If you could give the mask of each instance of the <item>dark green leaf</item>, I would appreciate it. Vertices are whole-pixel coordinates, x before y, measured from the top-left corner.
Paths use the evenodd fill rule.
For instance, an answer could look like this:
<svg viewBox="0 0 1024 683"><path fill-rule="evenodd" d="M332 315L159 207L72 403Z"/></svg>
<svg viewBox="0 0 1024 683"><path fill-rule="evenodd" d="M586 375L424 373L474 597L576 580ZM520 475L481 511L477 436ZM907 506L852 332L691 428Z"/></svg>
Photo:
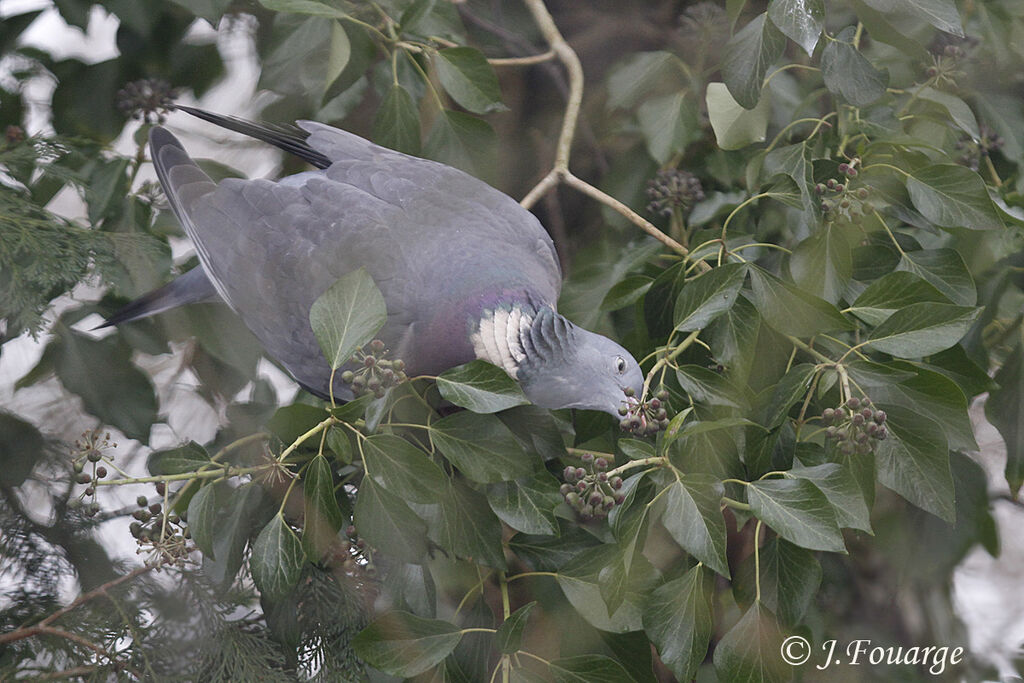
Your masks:
<svg viewBox="0 0 1024 683"><path fill-rule="evenodd" d="M497 140L494 130L486 121L461 112L445 110L436 120L422 153L425 157L448 164L479 177L485 177L489 169L493 168Z"/></svg>
<svg viewBox="0 0 1024 683"><path fill-rule="evenodd" d="M975 140L980 139L979 127L975 116L968 104L958 97L946 92L927 87L922 89L918 93L918 98L938 104L946 110L953 123Z"/></svg>
<svg viewBox="0 0 1024 683"><path fill-rule="evenodd" d="M478 413L492 413L529 403L517 382L510 377L504 370L486 361L476 360L445 371L437 379L437 386L442 396L456 405L463 407Z"/></svg>
<svg viewBox="0 0 1024 683"><path fill-rule="evenodd" d="M484 55L479 50L469 47L452 47L438 51L435 63L440 81L447 93L460 105L471 112L485 114L506 109L501 99L501 94L496 75Z"/></svg>
<svg viewBox="0 0 1024 683"><path fill-rule="evenodd" d="M365 269L361 268L340 278L315 300L310 309L310 322L322 351L332 370L341 367L354 353L356 349L370 342L388 318L384 299L372 278Z"/></svg>
<svg viewBox="0 0 1024 683"><path fill-rule="evenodd" d="M984 182L976 172L957 164L933 164L922 168L912 170L907 178L907 189L915 208L930 221L943 227L983 230L1002 228L1003 224L989 196Z"/></svg>
<svg viewBox="0 0 1024 683"><path fill-rule="evenodd" d="M211 484L202 487L192 497L188 505L188 527L192 540L205 556L215 559L215 547L214 543L216 526L218 522L217 515L219 506L218 493L223 490L223 486L218 484Z"/></svg>
<svg viewBox="0 0 1024 683"><path fill-rule="evenodd" d="M600 542L594 536L575 525L567 528L567 523L563 521L560 536L542 535L529 535L518 533L510 539L509 546L519 558L532 568L539 571L556 571L585 549L593 547Z"/></svg>
<svg viewBox="0 0 1024 683"><path fill-rule="evenodd" d="M792 544L780 538L772 538L761 547L759 554L761 601L765 607L777 613L780 622L787 627L796 627L802 620L820 587L823 571L813 552ZM756 593L755 563L752 555L737 569L734 587L738 603L744 606L754 604Z"/></svg>
<svg viewBox="0 0 1024 683"><path fill-rule="evenodd" d="M500 482L489 487L487 498L491 508L500 519L514 529L531 534L558 534L558 529L553 511L561 501L558 482L546 471L542 471L530 478Z"/></svg>
<svg viewBox="0 0 1024 683"><path fill-rule="evenodd" d="M852 472L845 466L835 463L827 463L810 467L795 467L787 472L787 477L807 479L814 483L833 506L839 527L859 529L871 534L870 510L858 483Z"/></svg>
<svg viewBox="0 0 1024 683"><path fill-rule="evenodd" d="M318 454L308 463L303 477L304 491L304 516L302 542L307 556L316 561L320 560L326 550L331 546L344 522L344 518L334 493L334 482L330 466L325 457Z"/></svg>
<svg viewBox="0 0 1024 683"><path fill-rule="evenodd" d="M560 659L550 662L550 671L556 683L635 683L635 679L616 661L603 655L580 655L573 657Z"/></svg>
<svg viewBox="0 0 1024 683"><path fill-rule="evenodd" d="M88 218L90 223L95 224L112 215L123 199L126 193L128 178L126 172L128 168L129 159L123 157L100 163L90 177L86 197L88 208Z"/></svg>
<svg viewBox="0 0 1024 683"><path fill-rule="evenodd" d="M680 577L664 583L652 592L643 616L644 631L658 650L659 657L672 671L676 678L682 681L693 679L699 666L705 659L713 629L712 600L714 577L699 565L693 567Z"/></svg>
<svg viewBox="0 0 1024 683"><path fill-rule="evenodd" d="M954 0L863 0L870 6L883 13L903 13L912 15L925 21L940 30L960 37L964 35L959 13Z"/></svg>
<svg viewBox="0 0 1024 683"><path fill-rule="evenodd" d="M447 484L447 477L438 465L431 460L429 455L401 437L390 434L375 434L363 440L363 451L365 467L368 475L394 494L406 500L417 503L436 503Z"/></svg>
<svg viewBox="0 0 1024 683"><path fill-rule="evenodd" d="M662 519L663 526L681 547L711 569L727 578L730 576L726 554L726 528L721 509L721 501L724 491L722 484L715 477L698 473L686 475L669 485L664 495L665 507Z"/></svg>
<svg viewBox="0 0 1024 683"><path fill-rule="evenodd" d="M309 405L297 403L279 408L266 423L266 429L279 438L284 445L290 445L327 418L324 409ZM304 445L311 449L316 448L317 440L307 440Z"/></svg>
<svg viewBox="0 0 1024 683"><path fill-rule="evenodd" d="M660 51L656 52L638 52L630 54L612 68L608 80L608 93L607 108L612 109L633 106L647 97L650 91L665 82L677 84L683 72L679 58L670 52Z"/></svg>
<svg viewBox="0 0 1024 683"><path fill-rule="evenodd" d="M602 570L621 559L621 551L617 546L605 544L582 551L558 571L558 582L566 597L580 615L594 626L602 630L614 632L625 632L642 629L642 617L645 595L657 579L658 573L642 555L634 557L624 602L609 616L599 583L599 576Z"/></svg>
<svg viewBox="0 0 1024 683"><path fill-rule="evenodd" d="M195 442L191 442L177 448L159 451L150 454L147 461L147 468L152 476L178 474L196 471L205 465L210 465L210 457L205 449Z"/></svg>
<svg viewBox="0 0 1024 683"><path fill-rule="evenodd" d="M776 428L784 422L791 407L806 396L816 372L815 366L810 364L798 364L788 371L775 387L764 424L770 429Z"/></svg>
<svg viewBox="0 0 1024 683"><path fill-rule="evenodd" d="M254 481L230 491L230 495L218 496L218 502L223 501L224 508L220 512L213 533L213 554L204 557L203 570L213 583L223 589L231 585L243 562L243 552L251 534L264 525L273 512L266 509L266 498L261 485Z"/></svg>
<svg viewBox="0 0 1024 683"><path fill-rule="evenodd" d="M469 412L459 412L439 420L430 426L431 438L443 455L471 479L483 483L491 483L518 478L532 474L539 463L535 455L526 453L506 426L496 416L476 414Z"/></svg>
<svg viewBox="0 0 1024 683"><path fill-rule="evenodd" d="M783 334L799 337L808 337L831 331L852 329L852 324L843 317L836 307L817 297L813 296L757 267L752 267L750 271L753 288L753 301L765 322Z"/></svg>
<svg viewBox="0 0 1024 683"><path fill-rule="evenodd" d="M941 427L932 420L899 405L882 405L887 413L888 438L876 443L876 458L879 481L887 487L897 492L911 503L951 523L955 518L954 490L950 468L948 446Z"/></svg>
<svg viewBox="0 0 1024 683"><path fill-rule="evenodd" d="M647 442L636 439L623 438L617 442L618 449L628 458L632 460L636 460L655 457L656 453L654 446Z"/></svg>
<svg viewBox="0 0 1024 683"><path fill-rule="evenodd" d="M1000 387L992 392L985 406L986 415L997 428L1005 441L1007 450L1006 478L1012 492L1015 497L1024 481L1024 346L1017 344L997 372L994 379Z"/></svg>
<svg viewBox="0 0 1024 683"><path fill-rule="evenodd" d="M829 40L822 53L821 62L822 75L826 86L831 92L842 95L848 102L856 107L865 107L873 103L885 95L888 82L888 73L876 70L852 43L854 35L854 27L847 27L835 40Z"/></svg>
<svg viewBox="0 0 1024 683"><path fill-rule="evenodd" d="M715 405L738 408L745 406L746 400L739 388L734 385L723 375L701 366L693 365L684 365L677 368L676 377L681 387L689 396L692 401L709 405Z"/></svg>
<svg viewBox="0 0 1024 683"><path fill-rule="evenodd" d="M527 622L528 616L533 607L538 603L534 601L522 606L506 618L498 629L495 637L500 651L504 654L513 654L519 650L521 646L523 633Z"/></svg>
<svg viewBox="0 0 1024 683"><path fill-rule="evenodd" d="M762 603L757 602L747 611L736 625L719 641L714 654L714 666L720 680L732 683L781 683L791 679L791 670L780 655L783 640L776 618Z"/></svg>
<svg viewBox="0 0 1024 683"><path fill-rule="evenodd" d="M641 275L631 275L620 281L607 292L600 306L600 310L605 311L619 310L636 302L649 290L653 282L652 277Z"/></svg>
<svg viewBox="0 0 1024 683"><path fill-rule="evenodd" d="M782 33L802 47L808 56L812 55L819 39L821 32L824 27L825 11L824 0L775 0L769 4L768 16L771 21Z"/></svg>
<svg viewBox="0 0 1024 683"><path fill-rule="evenodd" d="M795 283L803 290L835 305L845 294L853 273L852 244L848 235L833 222L819 230L798 244L794 250L789 263L790 272Z"/></svg>
<svg viewBox="0 0 1024 683"><path fill-rule="evenodd" d="M394 84L377 111L373 129L373 138L376 143L406 154L419 155L421 148L419 115L417 107L412 97L406 89L398 84Z"/></svg>
<svg viewBox="0 0 1024 683"><path fill-rule="evenodd" d="M855 301L849 312L871 325L878 325L897 310L912 304L928 302L939 303L950 303L949 299L931 284L916 274L906 271L897 271L886 275L872 283Z"/></svg>
<svg viewBox="0 0 1024 683"><path fill-rule="evenodd" d="M456 556L470 559L476 563L504 570L506 566L501 540L502 536L501 524L488 505L486 497L461 481L455 480L440 497L440 510L439 539L440 545Z"/></svg>
<svg viewBox="0 0 1024 683"><path fill-rule="evenodd" d="M249 564L254 582L261 593L271 599L283 596L295 586L298 582L305 559L301 541L285 521L279 512L264 528L253 543Z"/></svg>
<svg viewBox="0 0 1024 683"><path fill-rule="evenodd" d="M897 357L917 358L940 352L954 345L965 335L980 313L981 309L938 303L925 303L912 304L895 312L871 332L868 342L870 347Z"/></svg>
<svg viewBox="0 0 1024 683"><path fill-rule="evenodd" d="M5 412L0 412L0 482L6 486L17 487L24 483L41 457L45 443L42 435L33 425Z"/></svg>
<svg viewBox="0 0 1024 683"><path fill-rule="evenodd" d="M916 274L934 286L943 294L951 299L955 304L963 306L974 306L977 300L975 284L960 254L952 249L936 249L934 250L923 250L904 253L897 267L897 271L906 271Z"/></svg>
<svg viewBox="0 0 1024 683"><path fill-rule="evenodd" d="M798 545L814 550L823 550L833 552L845 552L845 545L837 523L833 508L826 497L811 481L804 479L764 480L753 482L746 488L752 513L784 538Z"/></svg>
<svg viewBox="0 0 1024 683"><path fill-rule="evenodd" d="M684 90L673 94L643 100L637 111L637 119L640 130L644 137L649 154L661 164L665 164L672 156L683 151L690 143L700 138L701 133L700 122L695 102Z"/></svg>
<svg viewBox="0 0 1024 683"><path fill-rule="evenodd" d="M725 47L722 68L723 79L733 98L745 109L752 109L758 104L764 79L771 64L781 57L786 44L785 37L768 18L767 13L762 13L734 35Z"/></svg>
<svg viewBox="0 0 1024 683"><path fill-rule="evenodd" d="M354 511L354 522L361 536L374 547L382 549L397 559L413 562L422 562L427 553L427 529L423 521L411 510L402 498L384 489L371 478L365 478L359 488Z"/></svg>
<svg viewBox="0 0 1024 683"><path fill-rule="evenodd" d="M747 268L745 264L727 264L710 271L684 285L675 304L674 320L676 329L685 332L702 329L712 321L732 307L746 278Z"/></svg>
<svg viewBox="0 0 1024 683"><path fill-rule="evenodd" d="M425 671L438 664L455 649L462 637L460 629L448 622L421 618L408 612L394 611L385 614L374 621L352 639L352 646L358 656L373 667L393 676L405 677L414 676Z"/></svg>

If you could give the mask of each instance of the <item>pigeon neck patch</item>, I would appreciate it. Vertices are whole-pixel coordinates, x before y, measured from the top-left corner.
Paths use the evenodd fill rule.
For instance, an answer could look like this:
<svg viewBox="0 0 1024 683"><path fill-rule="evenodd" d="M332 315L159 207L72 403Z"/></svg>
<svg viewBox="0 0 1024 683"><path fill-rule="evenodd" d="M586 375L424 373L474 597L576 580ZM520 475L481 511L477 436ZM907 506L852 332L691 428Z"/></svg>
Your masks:
<svg viewBox="0 0 1024 683"><path fill-rule="evenodd" d="M484 312L475 331L471 335L471 340L476 357L503 368L511 377L517 378L519 365L527 356L524 347L524 337L528 337L533 323L533 316L521 307L517 305L509 307L500 307Z"/></svg>

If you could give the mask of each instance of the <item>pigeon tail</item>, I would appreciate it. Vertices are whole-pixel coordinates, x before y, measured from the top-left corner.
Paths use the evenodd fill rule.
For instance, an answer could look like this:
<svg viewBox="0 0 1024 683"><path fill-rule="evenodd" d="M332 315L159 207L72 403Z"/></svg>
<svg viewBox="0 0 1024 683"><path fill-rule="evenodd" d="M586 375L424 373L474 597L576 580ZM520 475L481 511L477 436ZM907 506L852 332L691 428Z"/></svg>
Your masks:
<svg viewBox="0 0 1024 683"><path fill-rule="evenodd" d="M104 322L95 329L100 329L145 318L183 305L220 300L215 289L201 266L197 266L166 284L132 301L117 311Z"/></svg>

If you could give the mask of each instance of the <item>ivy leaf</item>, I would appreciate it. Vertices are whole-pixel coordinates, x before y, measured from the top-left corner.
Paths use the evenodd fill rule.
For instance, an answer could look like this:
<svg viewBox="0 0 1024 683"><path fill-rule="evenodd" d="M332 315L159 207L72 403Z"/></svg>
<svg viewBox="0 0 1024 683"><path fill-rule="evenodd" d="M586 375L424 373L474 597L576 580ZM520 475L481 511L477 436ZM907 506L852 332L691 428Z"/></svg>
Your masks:
<svg viewBox="0 0 1024 683"><path fill-rule="evenodd" d="M298 583L305 557L301 542L279 512L262 530L253 544L249 564L254 583L261 593L272 599L282 597Z"/></svg>
<svg viewBox="0 0 1024 683"><path fill-rule="evenodd" d="M1006 476L1012 495L1016 497L1024 480L1024 346L1017 344L997 372L994 378L999 387L990 394L985 406L985 414L997 428L1005 441L1007 450Z"/></svg>
<svg viewBox="0 0 1024 683"><path fill-rule="evenodd" d="M557 535L558 529L553 510L562 500L557 482L548 471L542 471L530 478L525 478L514 481L506 481L495 484L489 488L487 499L491 508L500 519L514 529L530 534L546 534Z"/></svg>
<svg viewBox="0 0 1024 683"><path fill-rule="evenodd" d="M260 4L268 9L279 12L301 14L337 18L343 18L347 16L343 11L317 0L259 0Z"/></svg>
<svg viewBox="0 0 1024 683"><path fill-rule="evenodd" d="M373 479L393 494L412 502L424 504L436 503L440 492L446 487L448 478L438 465L431 460L428 454L402 438L392 434L375 434L363 440L363 452L366 471Z"/></svg>
<svg viewBox="0 0 1024 683"><path fill-rule="evenodd" d="M402 85L394 84L381 104L375 117L372 136L376 143L406 154L419 155L421 147L419 114L412 96Z"/></svg>
<svg viewBox="0 0 1024 683"><path fill-rule="evenodd" d="M501 542L502 532L500 522L488 505L486 497L461 481L456 480L450 483L440 497L440 518L438 535L440 545L457 556L471 559L476 563L505 570L506 564Z"/></svg>
<svg viewBox="0 0 1024 683"><path fill-rule="evenodd" d="M337 369L347 361L359 347L366 345L386 322L387 314L384 298L366 269L360 268L339 279L313 302L309 315L311 325L323 353L332 369Z"/></svg>
<svg viewBox="0 0 1024 683"><path fill-rule="evenodd" d="M524 451L510 430L495 416L459 411L430 425L431 438L443 455L470 479L483 483L492 483L527 476L534 472L538 464L537 459Z"/></svg>
<svg viewBox="0 0 1024 683"><path fill-rule="evenodd" d="M457 405L478 413L492 413L529 403L518 383L514 380L501 368L482 360L474 360L469 363L446 370L437 379L437 386L443 398Z"/></svg>
<svg viewBox="0 0 1024 683"><path fill-rule="evenodd" d="M251 533L265 524L270 515L266 513L267 508L265 495L260 484L252 482L232 490L229 496L218 497L219 500L225 498L223 509L219 511L217 522L213 531L213 545L214 553L203 558L203 571L215 585L225 589L232 583L243 562L243 553Z"/></svg>
<svg viewBox="0 0 1024 683"><path fill-rule="evenodd" d="M769 66L781 57L786 44L785 37L768 18L767 13L762 13L735 34L725 47L722 67L723 79L734 100L747 110L753 109L757 105L761 95L762 86Z"/></svg>
<svg viewBox="0 0 1024 683"><path fill-rule="evenodd" d="M822 75L826 86L831 92L841 95L851 104L856 107L865 107L873 103L885 95L888 82L888 73L876 70L852 43L855 31L854 27L847 27L833 40L829 40L822 53L821 60Z"/></svg>
<svg viewBox="0 0 1024 683"><path fill-rule="evenodd" d="M868 342L869 347L897 357L918 358L940 352L956 344L965 334L980 314L982 309L947 304L926 302L912 304L895 312L871 332Z"/></svg>
<svg viewBox="0 0 1024 683"><path fill-rule="evenodd" d="M360 485L354 510L354 522L360 533L373 547L384 548L397 559L412 562L420 562L427 554L427 529L423 521L409 508L404 499L386 490L371 478L367 476Z"/></svg>
<svg viewBox="0 0 1024 683"><path fill-rule="evenodd" d="M853 272L852 245L844 232L833 224L829 224L802 241L794 249L789 264L790 272L795 283L803 290L835 305L845 294Z"/></svg>
<svg viewBox="0 0 1024 683"><path fill-rule="evenodd" d="M957 164L932 164L923 168L911 170L906 182L909 195L914 206L928 220L942 227L982 230L1002 228L1003 224L996 209L989 196L984 182L976 172Z"/></svg>
<svg viewBox="0 0 1024 683"><path fill-rule="evenodd" d="M620 281L609 290L602 301L600 307L600 311L610 311L617 310L633 304L642 298L653 284L653 279L644 275L631 275Z"/></svg>
<svg viewBox="0 0 1024 683"><path fill-rule="evenodd" d="M353 638L351 644L358 657L373 667L391 675L405 678L417 675L440 663L455 649L462 637L461 629L448 622L422 618L403 611L392 611L378 618Z"/></svg>
<svg viewBox="0 0 1024 683"><path fill-rule="evenodd" d="M770 409L764 424L770 429L778 427L784 422L791 407L806 396L816 372L815 365L805 363L796 365L787 372L777 384L771 398Z"/></svg>
<svg viewBox="0 0 1024 683"><path fill-rule="evenodd" d="M500 651L504 654L513 654L520 650L523 634L530 611L538 604L535 600L521 607L506 618L498 629L495 637Z"/></svg>
<svg viewBox="0 0 1024 683"><path fill-rule="evenodd" d="M481 51L471 47L452 47L437 51L435 63L441 84L457 103L469 111L480 114L490 113L508 109L502 102L500 89L493 69Z"/></svg>
<svg viewBox="0 0 1024 683"><path fill-rule="evenodd" d="M580 655L573 657L560 659L550 662L550 671L556 683L636 683L634 678L615 660L603 655Z"/></svg>
<svg viewBox="0 0 1024 683"><path fill-rule="evenodd" d="M738 150L750 144L764 141L770 112L770 98L761 98L752 110L745 109L733 97L724 83L712 82L706 86L706 104L709 118L719 147L724 150Z"/></svg>
<svg viewBox="0 0 1024 683"><path fill-rule="evenodd" d="M954 249L939 249L904 252L895 270L914 273L931 284L954 303L963 306L974 306L977 301L977 293L973 279L961 255Z"/></svg>
<svg viewBox="0 0 1024 683"><path fill-rule="evenodd" d="M325 457L319 453L308 464L303 477L304 509L302 543L307 556L315 560L319 560L335 539L344 522L344 518L334 494L334 482L330 466Z"/></svg>
<svg viewBox="0 0 1024 683"><path fill-rule="evenodd" d="M838 525L845 528L853 528L872 533L870 521L870 511L859 485L852 472L845 466L835 463L827 463L810 467L794 467L785 474L789 478L798 478L810 480L824 494L833 507Z"/></svg>
<svg viewBox="0 0 1024 683"><path fill-rule="evenodd" d="M657 648L659 657L672 671L678 680L692 680L706 656L713 629L712 598L714 582L713 575L697 564L680 577L666 582L652 592L643 616L644 631Z"/></svg>
<svg viewBox="0 0 1024 683"><path fill-rule="evenodd" d="M897 310L915 303L950 303L949 299L932 285L919 276L908 271L898 271L887 274L870 284L854 302L849 311L870 325L879 325Z"/></svg>
<svg viewBox="0 0 1024 683"><path fill-rule="evenodd" d="M450 165L479 177L485 177L489 169L493 168L492 160L495 156L497 138L493 129L486 121L462 112L446 110L438 116L423 149L423 156Z"/></svg>
<svg viewBox="0 0 1024 683"><path fill-rule="evenodd" d="M680 59L674 54L664 51L638 52L629 55L611 68L608 80L608 98L606 106L609 110L633 106L636 102L645 100L652 89L664 82L675 83L684 71Z"/></svg>
<svg viewBox="0 0 1024 683"><path fill-rule="evenodd" d="M772 538L761 548L759 552L761 600L765 607L777 613L779 622L788 627L795 627L802 621L820 586L823 574L821 566L813 552L790 543L780 538ZM756 593L755 561L751 554L737 570L734 588L738 604L746 606L754 604Z"/></svg>
<svg viewBox="0 0 1024 683"><path fill-rule="evenodd" d="M746 486L752 513L784 538L800 546L815 550L846 553L845 545L837 523L833 508L826 497L811 481L804 479L758 480Z"/></svg>
<svg viewBox="0 0 1024 683"><path fill-rule="evenodd" d="M205 448L191 440L189 443L177 448L153 452L149 456L147 460L147 470L154 476L180 474L187 472L193 472L206 465L211 463L210 457Z"/></svg>
<svg viewBox="0 0 1024 683"><path fill-rule="evenodd" d="M679 367L676 372L677 381L692 401L709 405L723 406L737 408L746 407L746 398L738 387L733 384L724 376L705 367L696 365L684 365Z"/></svg>
<svg viewBox="0 0 1024 683"><path fill-rule="evenodd" d="M898 493L912 504L933 514L950 523L955 519L954 489L950 466L947 442L940 426L932 420L902 406L885 404L877 404L887 412L888 417L886 423L888 438L876 443L875 450L879 482Z"/></svg>
<svg viewBox="0 0 1024 683"><path fill-rule="evenodd" d="M785 35L799 45L810 57L813 53L824 27L825 11L824 0L774 0L768 6L768 16L772 23Z"/></svg>
<svg viewBox="0 0 1024 683"><path fill-rule="evenodd" d="M726 555L726 529L721 510L721 501L724 491L722 484L712 476L693 472L670 484L665 494L665 508L662 518L663 526L681 547L711 569L728 579L730 575Z"/></svg>
<svg viewBox="0 0 1024 683"><path fill-rule="evenodd" d="M598 579L603 569L621 560L622 553L616 545L604 544L582 551L558 570L558 583L566 597L580 615L596 628L606 631L621 633L641 629L643 608L647 593L658 577L657 570L641 555L634 556L623 603L609 615Z"/></svg>
<svg viewBox="0 0 1024 683"><path fill-rule="evenodd" d="M218 484L211 484L202 487L192 496L188 506L188 526L192 540L205 556L215 559L215 551L214 542L218 508L218 492L223 487Z"/></svg>
<svg viewBox="0 0 1024 683"><path fill-rule="evenodd" d="M750 269L753 292L753 301L765 322L783 334L799 337L808 337L831 331L852 329L853 325L843 316L835 306L796 287L755 266Z"/></svg>
<svg viewBox="0 0 1024 683"><path fill-rule="evenodd" d="M918 92L918 98L936 103L945 109L953 123L975 140L980 140L980 132L976 117L968 104L960 98L947 92L940 91L930 87L925 87Z"/></svg>
<svg viewBox="0 0 1024 683"><path fill-rule="evenodd" d="M715 669L719 680L735 683L782 683L791 679L791 669L779 655L782 644L782 635L775 617L763 603L757 601L746 612L736 625L726 633L718 643L713 657Z"/></svg>
<svg viewBox="0 0 1024 683"><path fill-rule="evenodd" d="M673 94L643 100L637 110L637 120L649 153L660 164L665 164L674 155L682 151L692 142L700 138L701 132L699 119L695 104L684 90Z"/></svg>
<svg viewBox="0 0 1024 683"><path fill-rule="evenodd" d="M922 19L941 31L947 32L959 37L964 37L960 14L953 0L863 0L866 4L883 13L907 13Z"/></svg>
<svg viewBox="0 0 1024 683"><path fill-rule="evenodd" d="M685 284L676 300L674 316L675 328L683 333L702 329L733 306L746 277L747 268L745 264L726 264L710 271Z"/></svg>

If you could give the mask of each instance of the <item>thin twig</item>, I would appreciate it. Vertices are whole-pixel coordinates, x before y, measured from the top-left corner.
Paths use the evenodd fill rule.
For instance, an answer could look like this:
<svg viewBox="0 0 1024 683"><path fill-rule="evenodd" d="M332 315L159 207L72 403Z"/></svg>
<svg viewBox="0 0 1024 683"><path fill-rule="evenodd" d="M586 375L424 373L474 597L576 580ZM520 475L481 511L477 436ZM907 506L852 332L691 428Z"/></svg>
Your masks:
<svg viewBox="0 0 1024 683"><path fill-rule="evenodd" d="M0 643L20 640L41 635L47 635L68 640L88 649L110 661L116 668L128 671L138 679L142 678L140 674L125 663L119 660L112 654L100 646L79 635L56 627L40 625L18 629L9 633L0 635Z"/></svg>
<svg viewBox="0 0 1024 683"><path fill-rule="evenodd" d="M554 59L556 55L553 49L540 54L520 57L500 58L491 58L487 61L493 66L527 66L542 63Z"/></svg>

